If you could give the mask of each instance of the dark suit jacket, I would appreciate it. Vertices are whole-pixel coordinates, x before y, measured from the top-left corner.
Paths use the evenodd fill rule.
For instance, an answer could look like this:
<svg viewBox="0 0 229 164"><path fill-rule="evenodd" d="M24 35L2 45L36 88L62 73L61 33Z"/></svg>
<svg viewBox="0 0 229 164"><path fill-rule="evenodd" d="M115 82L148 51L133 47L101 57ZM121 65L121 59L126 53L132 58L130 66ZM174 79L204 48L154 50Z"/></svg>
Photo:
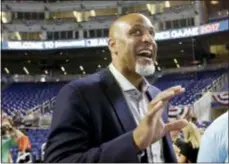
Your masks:
<svg viewBox="0 0 229 164"><path fill-rule="evenodd" d="M140 162L137 156L139 152L134 143L132 134L134 129L136 128L136 123L129 109L121 90L110 71L107 69L104 70L84 78L71 82L62 88L57 97L51 126L51 130L48 139L45 151L45 162L65 162L69 163L74 162L85 162L90 163L99 162L114 163L118 162L127 163L127 162L134 163ZM177 162L173 149L171 139L169 135L168 135L163 138L163 147L165 162ZM152 100L159 91L157 88L152 86L149 89L149 96ZM167 111L165 110L163 117L164 121L167 122Z"/></svg>

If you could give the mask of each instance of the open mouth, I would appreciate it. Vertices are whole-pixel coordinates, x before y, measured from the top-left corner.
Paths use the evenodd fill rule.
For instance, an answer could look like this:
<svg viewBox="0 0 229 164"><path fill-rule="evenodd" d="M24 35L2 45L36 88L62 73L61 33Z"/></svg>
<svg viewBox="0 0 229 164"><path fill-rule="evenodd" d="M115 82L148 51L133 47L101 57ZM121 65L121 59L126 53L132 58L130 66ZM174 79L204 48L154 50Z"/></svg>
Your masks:
<svg viewBox="0 0 229 164"><path fill-rule="evenodd" d="M136 54L138 55L136 56L144 57L150 59L152 59L152 52L149 50L142 50Z"/></svg>

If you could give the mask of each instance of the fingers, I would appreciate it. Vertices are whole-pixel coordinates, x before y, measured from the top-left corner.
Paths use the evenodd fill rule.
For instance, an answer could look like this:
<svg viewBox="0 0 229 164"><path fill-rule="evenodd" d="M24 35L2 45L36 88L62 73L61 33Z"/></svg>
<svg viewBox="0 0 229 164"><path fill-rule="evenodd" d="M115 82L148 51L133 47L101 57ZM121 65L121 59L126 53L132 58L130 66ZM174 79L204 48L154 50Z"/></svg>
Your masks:
<svg viewBox="0 0 229 164"><path fill-rule="evenodd" d="M168 92L162 92L157 95L150 103L149 105L151 106L155 106L153 105L159 101L166 101L175 96L173 95L175 94L174 91L170 91Z"/></svg>
<svg viewBox="0 0 229 164"><path fill-rule="evenodd" d="M150 109L149 107L148 115L148 119L151 120L154 115L159 111L163 109L162 108L164 104L162 101L156 101L158 102L154 103L153 107L152 105Z"/></svg>
<svg viewBox="0 0 229 164"><path fill-rule="evenodd" d="M169 88L166 90L164 91L174 91L175 92L175 96L176 95L183 93L185 90L186 89L179 85L177 86L176 86Z"/></svg>
<svg viewBox="0 0 229 164"><path fill-rule="evenodd" d="M186 126L188 125L188 121L184 119L179 119L181 120L177 120L170 123L165 124L165 134L171 131L177 131L178 129L178 131L182 129Z"/></svg>
<svg viewBox="0 0 229 164"><path fill-rule="evenodd" d="M180 86L175 86L173 87L172 87L168 89L165 90L157 95L155 99L158 100L168 101L169 100L175 96L176 96L184 92L186 90Z"/></svg>
<svg viewBox="0 0 229 164"><path fill-rule="evenodd" d="M164 101L167 101L175 96L175 92L173 91L163 91L165 92L161 92L161 95L160 93L158 99L160 99Z"/></svg>
<svg viewBox="0 0 229 164"><path fill-rule="evenodd" d="M175 86L173 87L172 87L158 94L149 104L148 109L149 109L148 116L149 118L147 119L152 119L153 115L154 117L156 113L159 119L160 118L163 112L163 108L161 107L165 106L169 99L173 98L175 96L184 92L186 90L180 86Z"/></svg>
<svg viewBox="0 0 229 164"><path fill-rule="evenodd" d="M176 85L178 86L169 87L171 88L166 89L167 91L174 90L172 91L178 90L182 88L181 85Z"/></svg>
<svg viewBox="0 0 229 164"><path fill-rule="evenodd" d="M158 103L159 103L160 100L159 99L157 100L156 99L152 100L149 104L149 106L153 107Z"/></svg>
<svg viewBox="0 0 229 164"><path fill-rule="evenodd" d="M172 87L164 91L159 93L150 103L152 106L159 101L167 101L175 96L180 94L184 92L186 90L180 86L175 86L173 87Z"/></svg>

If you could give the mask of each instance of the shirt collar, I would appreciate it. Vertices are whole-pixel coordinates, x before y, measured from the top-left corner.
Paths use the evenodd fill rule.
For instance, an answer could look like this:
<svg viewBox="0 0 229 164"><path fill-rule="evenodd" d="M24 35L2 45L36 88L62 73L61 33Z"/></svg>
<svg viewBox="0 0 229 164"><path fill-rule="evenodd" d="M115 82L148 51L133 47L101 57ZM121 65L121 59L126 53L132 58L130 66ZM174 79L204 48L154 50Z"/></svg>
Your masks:
<svg viewBox="0 0 229 164"><path fill-rule="evenodd" d="M130 81L119 72L112 63L109 65L109 69L115 78L121 88L124 92L135 91L139 92L139 91L134 85L130 83ZM146 79L144 77L141 85L142 86L141 89L142 93L145 93L148 89L150 85Z"/></svg>

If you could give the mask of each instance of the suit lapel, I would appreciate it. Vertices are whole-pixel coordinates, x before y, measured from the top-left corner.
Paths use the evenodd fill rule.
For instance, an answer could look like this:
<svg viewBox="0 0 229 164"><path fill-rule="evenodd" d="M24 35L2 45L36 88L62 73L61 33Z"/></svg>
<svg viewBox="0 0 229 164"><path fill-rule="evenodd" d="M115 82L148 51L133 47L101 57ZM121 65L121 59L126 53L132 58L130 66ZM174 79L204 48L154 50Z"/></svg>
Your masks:
<svg viewBox="0 0 229 164"><path fill-rule="evenodd" d="M125 133L126 132L127 132L135 129L137 125L129 108L120 87L118 85L108 68L106 68L99 73L101 78L101 86L103 89L116 114ZM163 140L163 146L164 154L165 162L177 162L172 146L172 143L170 135L166 135L162 140ZM149 99L150 100L151 100L160 92L156 88L150 87L147 95ZM168 122L167 117L167 110L165 110L162 117L164 122Z"/></svg>
<svg viewBox="0 0 229 164"><path fill-rule="evenodd" d="M124 96L120 88L115 80L115 79L109 70L110 69L104 69L101 73L100 75L102 80L103 85L102 86L105 92L105 93L113 107L118 118L121 124L124 131L127 132L132 130L136 128L136 123L128 106Z"/></svg>
<svg viewBox="0 0 229 164"><path fill-rule="evenodd" d="M168 134L162 138L163 144L163 149L164 151L169 150L170 153L164 153L165 162L170 162L172 161L176 163L177 162L175 154L173 149L172 144L171 136ZM150 101L160 92L155 89L156 88L150 87L147 93L147 96L149 100ZM169 122L168 121L168 106L166 106L162 115L162 118L165 123Z"/></svg>
<svg viewBox="0 0 229 164"><path fill-rule="evenodd" d="M160 91L157 89L151 86L150 86L147 92L147 96L149 100L150 101L155 98L155 97ZM162 113L162 118L164 122L167 122L167 110L168 109L164 110L163 115Z"/></svg>

